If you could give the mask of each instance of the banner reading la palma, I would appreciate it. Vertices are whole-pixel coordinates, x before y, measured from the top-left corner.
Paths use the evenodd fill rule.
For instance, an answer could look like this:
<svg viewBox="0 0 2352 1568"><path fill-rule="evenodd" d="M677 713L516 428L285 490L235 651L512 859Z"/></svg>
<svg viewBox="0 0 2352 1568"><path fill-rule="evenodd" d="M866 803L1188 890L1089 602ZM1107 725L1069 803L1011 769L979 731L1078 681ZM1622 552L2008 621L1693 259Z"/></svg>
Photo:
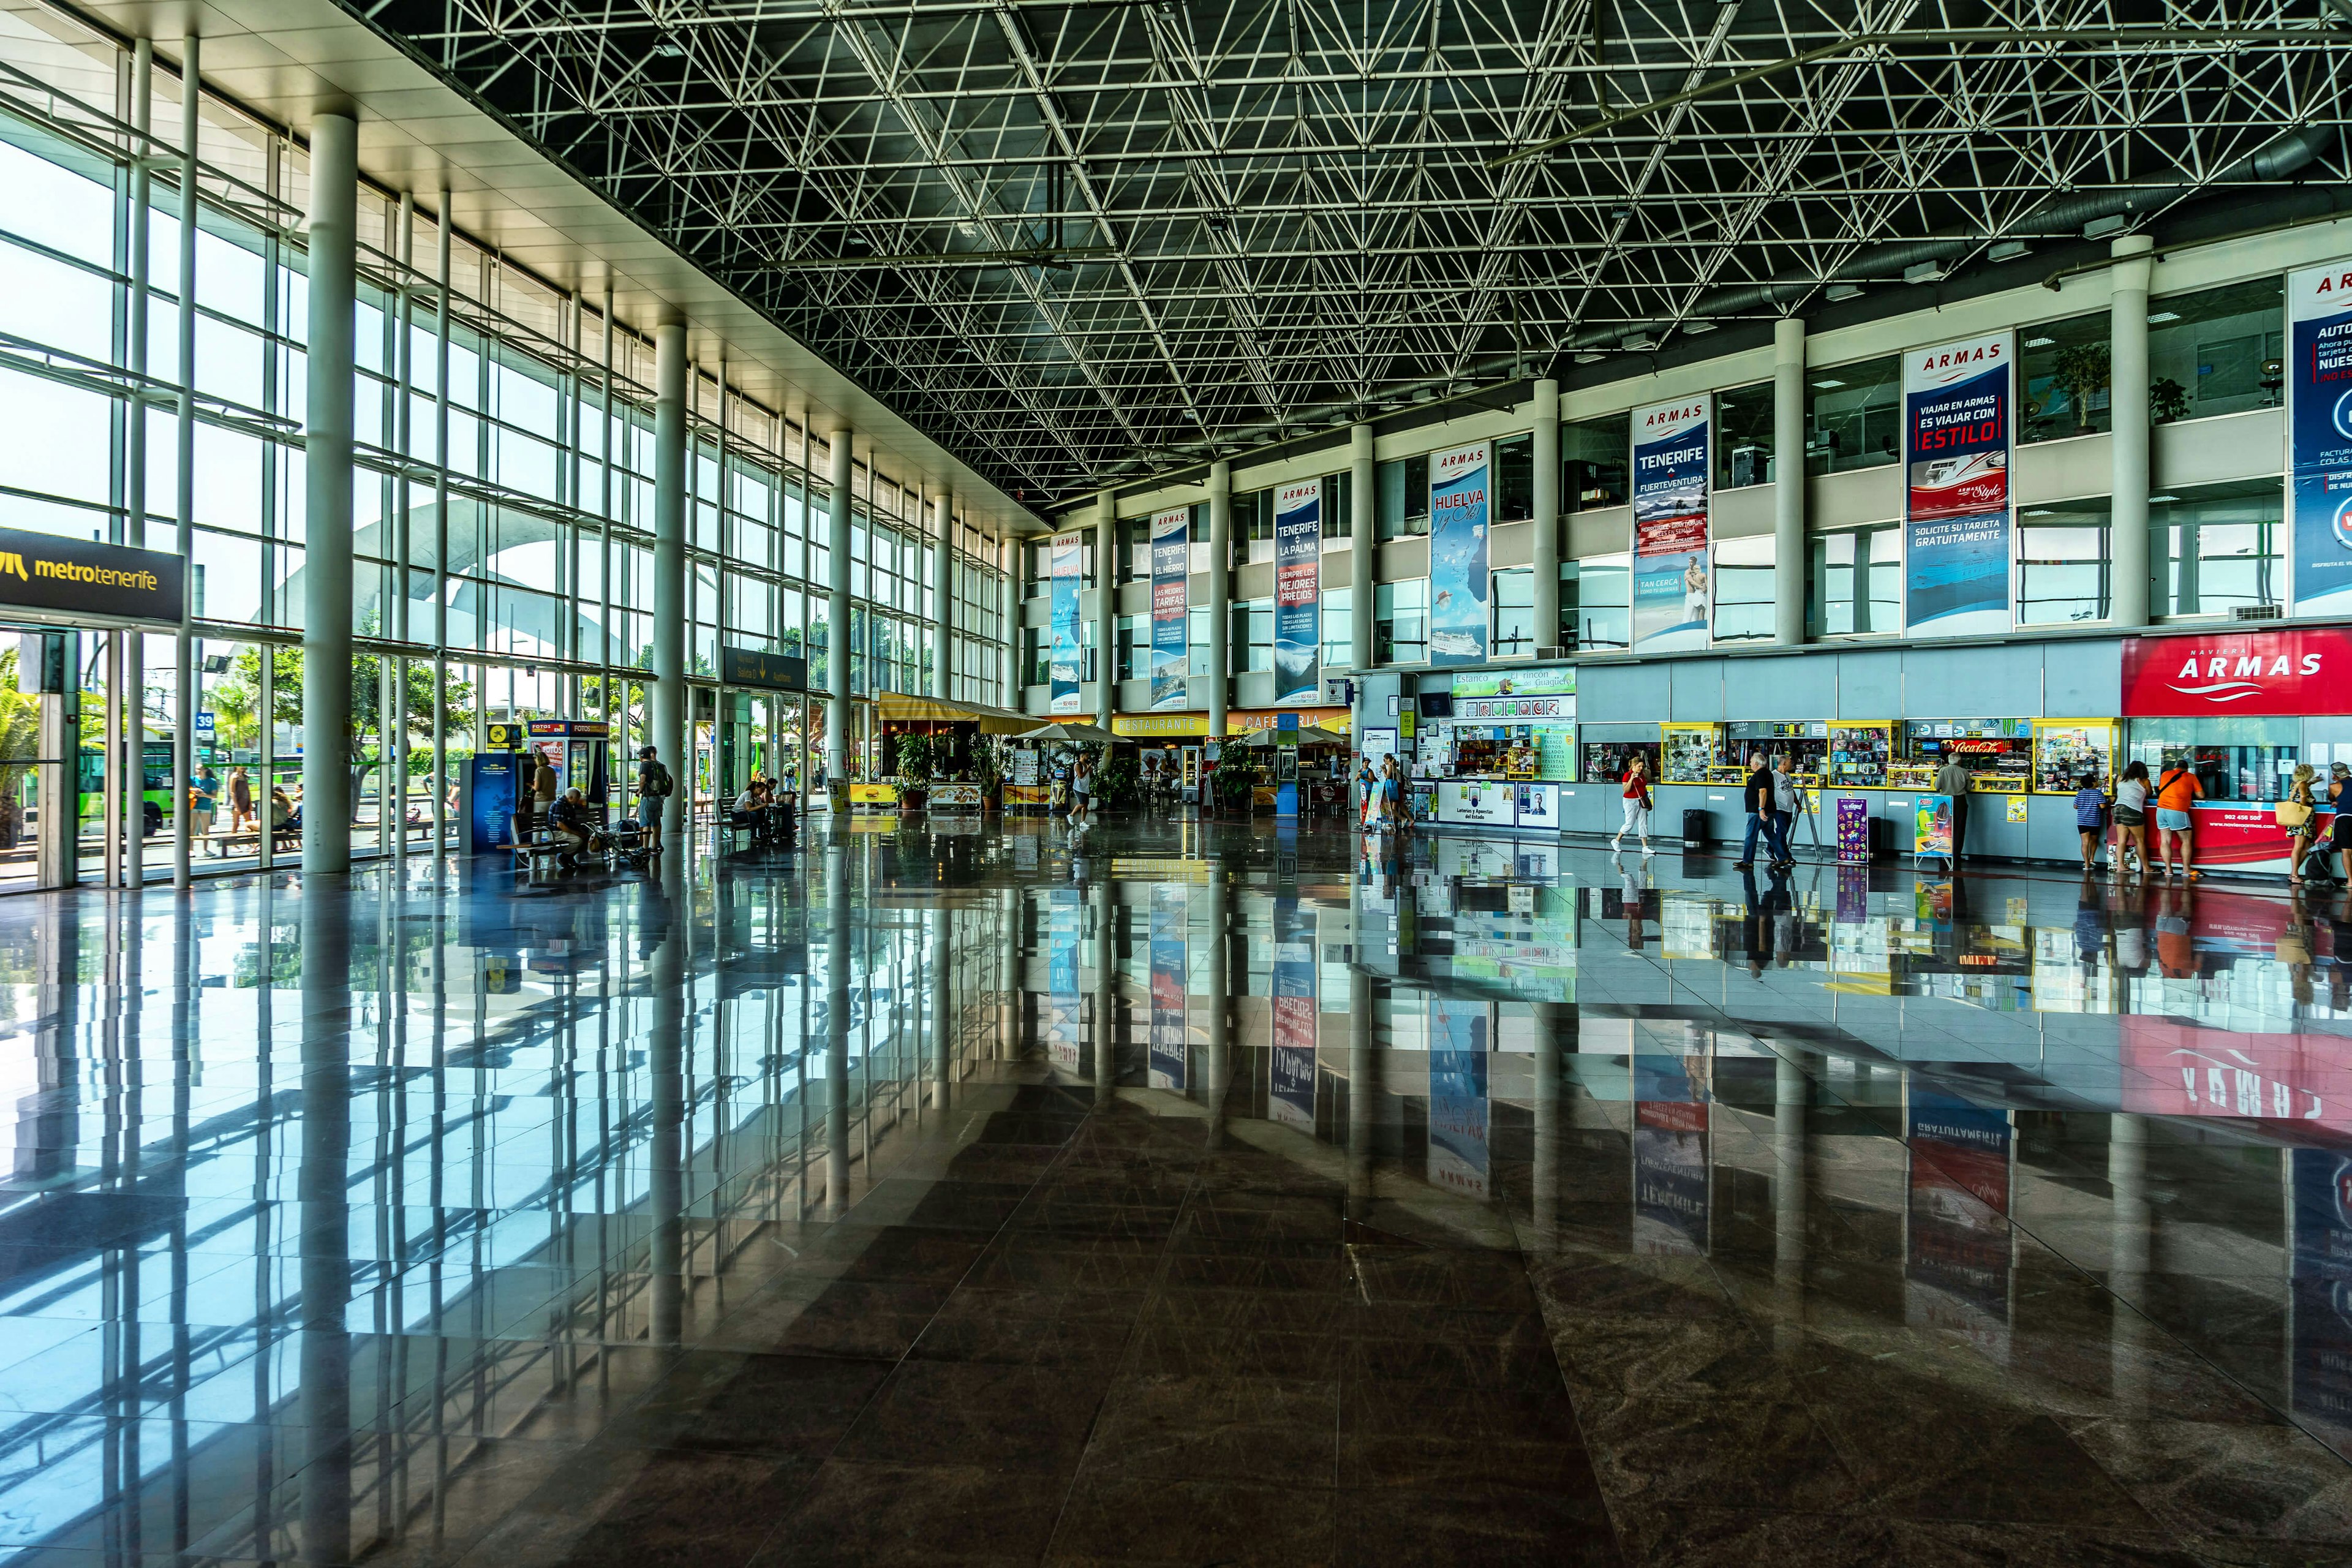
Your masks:
<svg viewBox="0 0 2352 1568"><path fill-rule="evenodd" d="M1486 658L1490 452L1488 443L1479 442L1431 455L1430 463L1431 503L1429 656L1433 666L1446 666L1483 663Z"/></svg>
<svg viewBox="0 0 2352 1568"><path fill-rule="evenodd" d="M1156 513L1150 524L1151 599L1151 707L1154 711L1184 709L1187 700L1187 620L1190 509L1179 508Z"/></svg>
<svg viewBox="0 0 2352 1568"><path fill-rule="evenodd" d="M1635 531L1632 614L1634 647L1654 652L1708 646L1712 577L1709 560L1710 430L1711 397L1700 396L1636 409L1632 412L1633 505Z"/></svg>
<svg viewBox="0 0 2352 1568"><path fill-rule="evenodd" d="M1051 714L1057 716L1076 715L1081 711L1079 690L1081 660L1079 604L1083 534L1071 533L1055 536L1051 546L1050 658Z"/></svg>
<svg viewBox="0 0 2352 1568"><path fill-rule="evenodd" d="M2009 478L2013 358L2011 335L2005 332L1913 351L1906 355L1904 377L1906 449L1906 629L1936 636L2009 632L2012 627L2010 584L2011 524Z"/></svg>
<svg viewBox="0 0 2352 1568"><path fill-rule="evenodd" d="M1281 487L1276 493L1275 516L1276 613L1274 659L1276 703L1319 697L1319 602L1322 480L1316 479Z"/></svg>
<svg viewBox="0 0 2352 1568"><path fill-rule="evenodd" d="M2352 264L2291 273L2286 283L2290 358L2286 384L2289 441L2288 506L2293 545L2292 586L2296 614L2342 614L2352 611Z"/></svg>

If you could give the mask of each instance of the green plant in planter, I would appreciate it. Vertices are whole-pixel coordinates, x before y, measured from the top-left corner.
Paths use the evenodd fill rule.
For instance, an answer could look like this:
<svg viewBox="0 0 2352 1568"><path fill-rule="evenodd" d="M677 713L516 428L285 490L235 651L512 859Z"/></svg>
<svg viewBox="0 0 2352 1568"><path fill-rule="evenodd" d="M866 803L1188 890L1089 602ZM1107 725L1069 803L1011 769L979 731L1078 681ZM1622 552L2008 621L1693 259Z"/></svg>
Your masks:
<svg viewBox="0 0 2352 1568"><path fill-rule="evenodd" d="M934 749L932 737L927 733L909 732L898 736L897 766L901 779L913 784L928 782L932 770Z"/></svg>
<svg viewBox="0 0 2352 1568"><path fill-rule="evenodd" d="M2108 386L2111 374L2111 358L2109 345L2100 341L2073 344L2060 350L2054 358L2053 371L2054 380L2070 393L2077 433L2088 431L2091 422L2090 402L2095 394Z"/></svg>
<svg viewBox="0 0 2352 1568"><path fill-rule="evenodd" d="M1139 792L1139 774L1137 765L1131 753L1104 748L1107 753L1097 762L1097 792L1103 805L1122 807L1134 804Z"/></svg>
<svg viewBox="0 0 2352 1568"><path fill-rule="evenodd" d="M2185 418L2189 412L2189 402L2186 389L2177 379L2164 376L2156 381L2150 387L2150 416L2152 423L2162 424Z"/></svg>

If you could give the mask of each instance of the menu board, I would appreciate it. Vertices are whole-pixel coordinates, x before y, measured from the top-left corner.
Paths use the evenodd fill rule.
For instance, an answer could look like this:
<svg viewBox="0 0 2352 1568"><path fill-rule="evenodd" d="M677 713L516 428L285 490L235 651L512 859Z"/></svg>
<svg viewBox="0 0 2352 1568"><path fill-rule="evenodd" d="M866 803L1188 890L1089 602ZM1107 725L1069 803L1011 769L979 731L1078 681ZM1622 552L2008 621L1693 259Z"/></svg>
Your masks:
<svg viewBox="0 0 2352 1568"><path fill-rule="evenodd" d="M1884 787L1887 783L1887 770L1892 758L1891 726L1884 724L1833 724L1829 725L1829 783L1833 786Z"/></svg>

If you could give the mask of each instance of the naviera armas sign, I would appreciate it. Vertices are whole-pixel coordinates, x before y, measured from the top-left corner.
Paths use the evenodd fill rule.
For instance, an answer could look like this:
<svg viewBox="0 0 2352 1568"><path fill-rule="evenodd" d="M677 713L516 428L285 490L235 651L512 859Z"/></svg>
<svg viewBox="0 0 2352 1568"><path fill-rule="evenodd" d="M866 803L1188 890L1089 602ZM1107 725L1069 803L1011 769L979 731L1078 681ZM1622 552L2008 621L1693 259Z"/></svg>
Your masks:
<svg viewBox="0 0 2352 1568"><path fill-rule="evenodd" d="M2352 630L2325 628L2131 637L2124 640L2121 711L2125 717L2184 717L2230 714L2287 716L2340 711L2347 680L2352 680Z"/></svg>
<svg viewBox="0 0 2352 1568"><path fill-rule="evenodd" d="M184 564L180 555L29 531L0 529L0 604L63 613L178 623L185 594Z"/></svg>

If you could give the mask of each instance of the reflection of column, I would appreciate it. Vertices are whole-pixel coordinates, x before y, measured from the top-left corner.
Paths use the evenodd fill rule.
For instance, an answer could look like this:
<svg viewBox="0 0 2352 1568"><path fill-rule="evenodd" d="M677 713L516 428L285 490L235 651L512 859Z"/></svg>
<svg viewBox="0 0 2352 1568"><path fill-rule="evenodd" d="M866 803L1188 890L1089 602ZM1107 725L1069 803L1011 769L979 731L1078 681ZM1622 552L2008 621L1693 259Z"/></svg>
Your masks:
<svg viewBox="0 0 2352 1568"><path fill-rule="evenodd" d="M1372 1146L1379 1068L1372 1025L1373 995L1371 977L1360 967L1364 952L1362 917L1359 909L1356 933L1358 963L1349 973L1348 1084L1349 1088L1348 1176L1348 1206L1354 1218L1364 1219L1376 1194Z"/></svg>
<svg viewBox="0 0 2352 1568"><path fill-rule="evenodd" d="M851 523L854 433L845 427L835 430L829 439L828 557L827 583L825 763L828 779L848 778L851 624L850 582Z"/></svg>
<svg viewBox="0 0 2352 1568"><path fill-rule="evenodd" d="M1533 553L1533 652L1560 643L1560 518L1559 388L1557 380L1546 378L1536 382L1532 439L1534 549ZM1370 616L1369 604L1356 610L1359 616Z"/></svg>
<svg viewBox="0 0 2352 1568"><path fill-rule="evenodd" d="M1230 1074L1232 1003L1229 994L1229 956L1230 890L1223 865L1211 861L1206 913L1209 926L1207 991L1210 1005L1207 1038L1207 1070L1202 1100L1207 1107L1209 1140L1213 1148L1223 1143L1225 1098ZM1219 616L1226 615L1227 606L1219 605Z"/></svg>
<svg viewBox="0 0 2352 1568"><path fill-rule="evenodd" d="M2152 268L2152 237L2145 233L2119 237L2112 242L2110 383L2112 488L2110 527L2112 571L2112 626L2136 627L2148 625L2151 586L2149 520L2150 470L2150 378L2147 307Z"/></svg>
<svg viewBox="0 0 2352 1568"><path fill-rule="evenodd" d="M1095 1085L1097 1104L1108 1104L1115 1093L1116 1073L1114 1034L1118 994L1116 924L1118 910L1113 885L1107 881L1096 886L1097 903L1095 1022Z"/></svg>
<svg viewBox="0 0 2352 1568"><path fill-rule="evenodd" d="M194 716L201 706L194 670L190 625L194 605L193 585L184 596L174 639L174 731L172 774L177 808L173 813L174 887L184 889L191 885L192 813L186 807L194 768ZM197 260L196 236L199 218L198 144L201 90L200 39L192 34L184 39L182 64L182 128L179 166L179 294L183 302L194 299ZM194 376L196 311L184 309L178 312L177 374L179 382L175 460L176 551L185 560L194 560Z"/></svg>
<svg viewBox="0 0 2352 1568"><path fill-rule="evenodd" d="M682 1337L684 1285L685 1124L684 1066L686 1022L684 975L684 904L672 902L657 881L646 883L646 925L660 927L652 955L649 979L653 1013L648 1052L651 1116L647 1157L649 1180L651 1337L656 1344L677 1344Z"/></svg>
<svg viewBox="0 0 2352 1568"><path fill-rule="evenodd" d="M1788 316L1778 321L1775 328L1774 440L1775 639L1790 647L1805 641L1805 606L1809 558L1805 538L1807 474L1804 449L1804 405L1805 323L1801 317ZM1858 589L1864 579L1857 574L1857 601L1868 596Z"/></svg>
<svg viewBox="0 0 2352 1568"><path fill-rule="evenodd" d="M688 436L688 365L685 324L670 321L656 326L656 372L654 606L650 743L657 747L677 784L662 812L667 862L681 866L685 857L684 837L695 780L694 760L688 737L688 706L686 686Z"/></svg>
<svg viewBox="0 0 2352 1568"><path fill-rule="evenodd" d="M299 1403L307 1455L300 1489L301 1557L315 1563L350 1562L352 1452L351 1413L352 1342L345 1324L352 1297L348 1188L351 1134L350 1007L351 914L346 888L325 882L306 882L302 896L301 1003L302 1128L297 1189L299 1222ZM343 120L346 151L351 122Z"/></svg>
<svg viewBox="0 0 2352 1568"><path fill-rule="evenodd" d="M1208 737L1223 739L1228 733L1230 689L1231 563L1231 468L1227 461L1212 462L1208 480L1210 563L1207 605L1211 611Z"/></svg>
<svg viewBox="0 0 2352 1568"><path fill-rule="evenodd" d="M1775 1336L1790 1342L1801 1333L1804 1314L1804 1280L1807 1246L1808 1151L1806 1119L1811 1092L1810 1081L1800 1064L1784 1057L1776 1062L1775 1098L1775 1278L1778 1304Z"/></svg>
<svg viewBox="0 0 2352 1568"><path fill-rule="evenodd" d="M849 1089L848 1043L851 1006L851 927L846 847L837 842L827 845L825 868L828 923L825 1082L825 1198L823 1216L835 1220L846 1213L849 1156L848 1099Z"/></svg>
<svg viewBox="0 0 2352 1568"><path fill-rule="evenodd" d="M1540 1253L1555 1250L1558 1245L1560 1174L1562 1156L1561 1116L1565 1055L1575 1046L1579 1017L1574 1004L1539 1003L1533 1005L1536 1026L1531 1192L1531 1219L1535 1247Z"/></svg>
<svg viewBox="0 0 2352 1568"><path fill-rule="evenodd" d="M2152 1249L2152 1209L2147 1189L2147 1121L2140 1115L2117 1112L2110 1116L2109 1178L2112 1198L2109 1288L2112 1300L2112 1379L2117 1415L2128 1418L2148 1414L2148 1344L2151 1328L2142 1310Z"/></svg>
<svg viewBox="0 0 2352 1568"><path fill-rule="evenodd" d="M931 911L932 958L931 966L932 1055L932 1107L943 1110L948 1107L952 1077L953 1039L957 1031L950 963L952 926L950 911L942 907Z"/></svg>
<svg viewBox="0 0 2352 1568"><path fill-rule="evenodd" d="M1120 578L1116 500L1112 492L1106 490L1098 496L1096 532L1097 642L1098 650L1097 721L1108 729L1115 713L1118 685L1117 631Z"/></svg>
<svg viewBox="0 0 2352 1568"><path fill-rule="evenodd" d="M338 739L348 733L352 709L352 471L356 214L356 124L347 114L321 113L312 120L310 171L305 522L302 715L305 733L314 740L303 752L302 869L309 874L335 874L350 869L351 780L347 752Z"/></svg>

